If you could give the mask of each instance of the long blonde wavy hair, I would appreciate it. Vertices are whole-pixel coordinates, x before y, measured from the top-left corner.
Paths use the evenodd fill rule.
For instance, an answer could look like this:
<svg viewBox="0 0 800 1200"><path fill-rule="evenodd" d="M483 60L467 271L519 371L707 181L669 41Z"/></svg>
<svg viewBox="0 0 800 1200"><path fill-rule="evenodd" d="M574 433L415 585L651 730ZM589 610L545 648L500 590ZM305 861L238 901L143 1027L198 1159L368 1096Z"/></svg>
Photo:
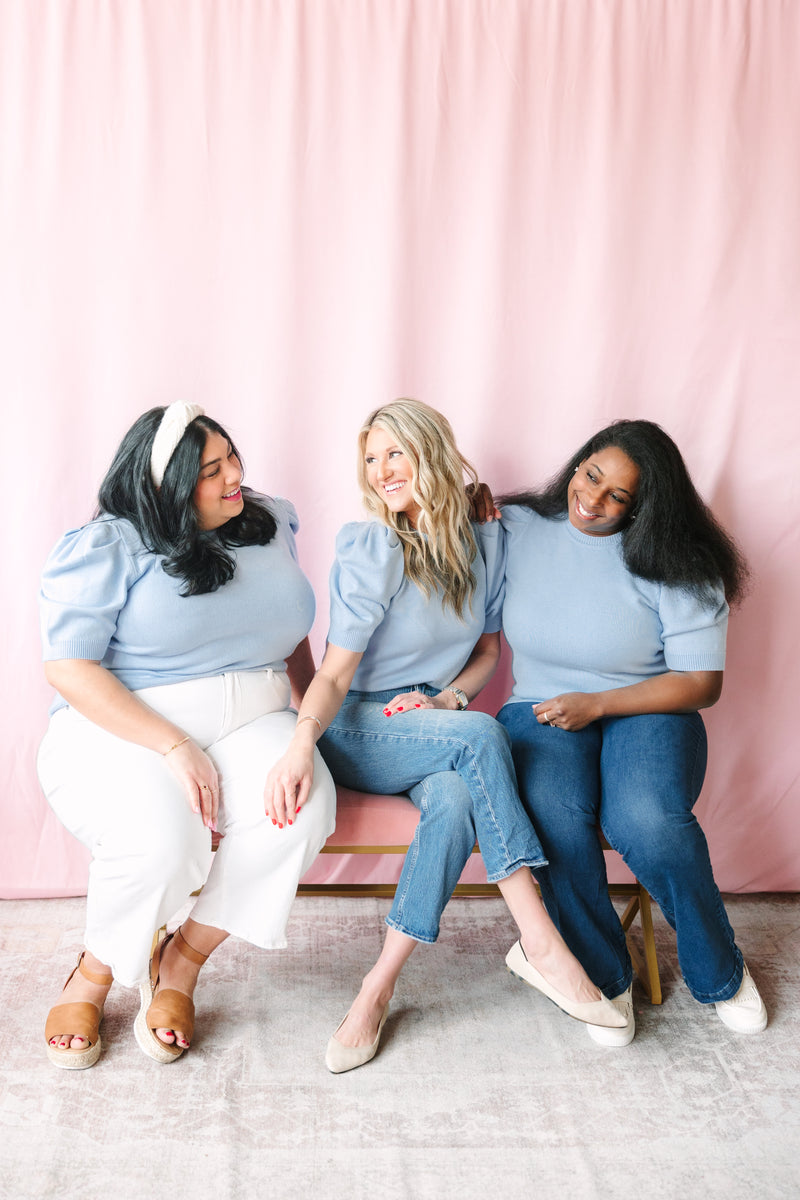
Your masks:
<svg viewBox="0 0 800 1200"><path fill-rule="evenodd" d="M402 398L380 407L370 414L359 433L358 476L365 508L396 532L402 544L406 575L429 597L441 587L443 608L450 607L460 618L477 585L472 565L477 549L470 522L470 508L465 489L465 474L473 484L479 480L475 469L458 450L450 423L443 415L420 401ZM366 442L371 429L381 428L392 437L413 466L412 495L420 510L415 527L406 514L391 512L382 497L367 483Z"/></svg>

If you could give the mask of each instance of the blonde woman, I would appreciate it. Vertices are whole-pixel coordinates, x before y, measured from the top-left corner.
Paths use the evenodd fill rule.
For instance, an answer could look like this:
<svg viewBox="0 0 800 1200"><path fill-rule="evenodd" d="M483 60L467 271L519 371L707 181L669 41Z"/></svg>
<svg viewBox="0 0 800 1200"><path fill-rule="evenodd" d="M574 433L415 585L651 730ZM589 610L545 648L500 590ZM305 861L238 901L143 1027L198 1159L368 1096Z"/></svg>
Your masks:
<svg viewBox="0 0 800 1200"><path fill-rule="evenodd" d="M583 1022L616 1028L623 1023L619 1013L591 982L548 918L535 889L531 869L547 865L539 841L518 797L508 739L493 717L464 710L494 672L499 653L501 577L497 568L498 526L472 526L464 482L477 476L458 450L449 424L442 415L418 401L402 399L374 411L359 433L359 477L365 505L376 520L346 525L339 533L331 579L331 617L327 651L300 709L292 744L267 777L267 815L286 829L307 799L314 775L314 749L316 740L337 782L359 790L393 794L407 792L421 814L387 921L385 944L349 1012L327 1046L326 1065L336 1074L362 1065L375 1056L392 995L402 968L418 943L436 942L441 914L477 839L490 880L497 883L521 934L509 957L509 968Z"/></svg>

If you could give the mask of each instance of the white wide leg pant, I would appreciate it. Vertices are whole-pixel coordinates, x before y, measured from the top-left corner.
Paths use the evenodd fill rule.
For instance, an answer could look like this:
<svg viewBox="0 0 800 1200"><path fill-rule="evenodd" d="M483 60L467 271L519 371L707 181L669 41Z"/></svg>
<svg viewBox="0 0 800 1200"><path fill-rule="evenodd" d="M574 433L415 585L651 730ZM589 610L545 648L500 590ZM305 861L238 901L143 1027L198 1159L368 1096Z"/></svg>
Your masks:
<svg viewBox="0 0 800 1200"><path fill-rule="evenodd" d="M295 714L287 709L290 693L287 675L268 671L239 673L137 691L139 699L189 733L213 761L220 777L219 833L225 834L212 860L210 834L198 814L192 812L180 786L161 755L111 735L69 707L54 713L38 754L39 779L56 816L92 853L87 901L86 947L101 961L109 965L117 982L131 987L146 977L152 934L178 910L198 887L204 888L190 915L197 922L222 929L263 948L284 948L286 923L299 881L335 826L335 787L320 755L316 756L315 778L310 797L294 824L280 829L265 817L263 793L267 772L288 746L296 724Z"/></svg>

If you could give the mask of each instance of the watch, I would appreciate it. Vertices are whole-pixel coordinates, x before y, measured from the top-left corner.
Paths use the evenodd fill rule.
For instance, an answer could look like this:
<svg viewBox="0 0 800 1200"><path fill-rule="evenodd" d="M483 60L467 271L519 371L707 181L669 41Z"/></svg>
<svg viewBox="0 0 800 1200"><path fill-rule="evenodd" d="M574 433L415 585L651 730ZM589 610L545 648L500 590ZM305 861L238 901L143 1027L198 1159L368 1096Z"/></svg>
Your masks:
<svg viewBox="0 0 800 1200"><path fill-rule="evenodd" d="M451 685L444 689L454 694L456 698L459 710L463 710L467 709L469 701L467 695L460 688Z"/></svg>

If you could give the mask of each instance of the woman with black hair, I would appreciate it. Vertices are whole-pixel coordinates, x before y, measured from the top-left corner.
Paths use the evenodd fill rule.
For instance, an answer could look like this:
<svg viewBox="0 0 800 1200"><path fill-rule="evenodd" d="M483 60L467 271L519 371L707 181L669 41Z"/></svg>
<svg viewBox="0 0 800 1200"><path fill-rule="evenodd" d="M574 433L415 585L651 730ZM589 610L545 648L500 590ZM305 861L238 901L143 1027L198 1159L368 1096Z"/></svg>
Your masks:
<svg viewBox="0 0 800 1200"><path fill-rule="evenodd" d="M242 486L242 459L225 430L196 406L180 403L146 412L126 434L99 492L99 511L91 523L65 535L52 552L44 570L41 603L46 675L58 693L38 759L40 781L57 816L91 851L85 948L45 1026L48 1057L59 1068L91 1067L100 1055L99 1023L111 981L140 986L142 1004L134 1031L144 1053L162 1063L174 1061L191 1042L194 1014L192 997L199 970L211 952L231 933L264 948L283 947L287 917L297 885L334 826L335 790L321 758L317 761L314 789L290 828L280 832L266 816L264 790L268 769L284 753L296 726L294 711L314 671L307 636L314 614L314 595L295 558L296 513L288 501L261 496ZM179 929L159 943L147 969L153 935L202 884L204 889ZM224 835L209 871L212 830Z"/></svg>
<svg viewBox="0 0 800 1200"><path fill-rule="evenodd" d="M706 768L706 734L698 710L713 705L721 694L729 604L740 599L748 579L745 561L696 492L677 446L656 423L623 419L602 430L580 448L544 490L501 499L506 561L503 629L513 655L514 691L498 718L510 734L520 791L551 865L540 881L547 908L566 942L594 982L626 1016L626 1029L588 1027L589 1036L604 1045L628 1045L635 1031L631 992L631 965L619 919L608 897L605 864L597 826L657 901L677 934L679 962L688 988L699 1002L714 1005L724 1024L739 1032L760 1032L767 1024L767 1012L739 951L714 880L705 837L693 813Z"/></svg>

